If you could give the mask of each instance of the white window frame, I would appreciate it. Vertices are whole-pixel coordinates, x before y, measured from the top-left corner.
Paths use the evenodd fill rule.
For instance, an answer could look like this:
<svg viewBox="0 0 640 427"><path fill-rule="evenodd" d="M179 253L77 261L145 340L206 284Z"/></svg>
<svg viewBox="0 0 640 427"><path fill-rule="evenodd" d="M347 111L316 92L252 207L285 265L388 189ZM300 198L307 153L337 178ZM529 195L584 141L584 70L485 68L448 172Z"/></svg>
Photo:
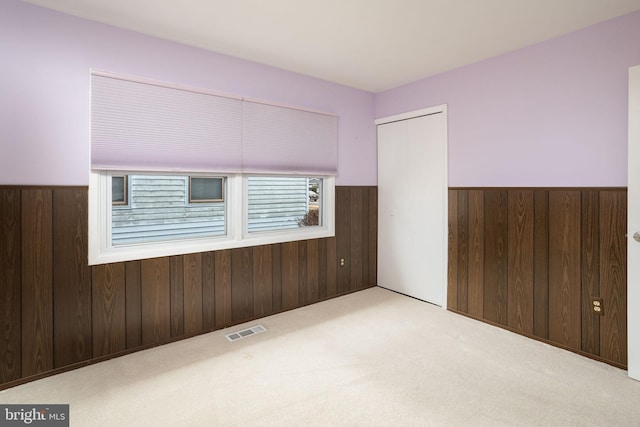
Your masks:
<svg viewBox="0 0 640 427"><path fill-rule="evenodd" d="M203 252L312 239L331 237L335 236L335 176L313 176L323 179L322 194L322 225L284 230L277 230L247 233L247 208L248 204L246 176L239 174L215 174L226 177L225 206L225 221L226 235L123 245L113 246L111 242L111 225L112 221L111 198L111 175L133 175L146 173L133 171L102 171L92 170L90 174L89 193L89 234L88 257L89 265L93 265ZM181 173L177 175L199 175L192 173ZM158 172L165 176L172 173Z"/></svg>

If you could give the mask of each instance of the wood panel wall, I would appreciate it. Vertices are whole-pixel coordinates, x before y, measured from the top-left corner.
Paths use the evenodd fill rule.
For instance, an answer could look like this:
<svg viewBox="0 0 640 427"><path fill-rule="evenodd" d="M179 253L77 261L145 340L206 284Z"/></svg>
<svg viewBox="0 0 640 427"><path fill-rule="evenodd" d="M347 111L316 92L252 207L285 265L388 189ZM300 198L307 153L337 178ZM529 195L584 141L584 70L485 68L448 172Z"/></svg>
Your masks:
<svg viewBox="0 0 640 427"><path fill-rule="evenodd" d="M32 187L0 187L0 389L78 366L237 324L377 285L377 187L336 187L336 237L92 266L87 265L87 227L88 189L72 187L38 188Z"/></svg>
<svg viewBox="0 0 640 427"><path fill-rule="evenodd" d="M627 367L626 333L626 239L627 189L605 188L565 189L491 188L450 188L449 193L449 248L448 307L452 310L567 349L593 357L619 367ZM603 316L596 314L591 307L593 297L603 299Z"/></svg>

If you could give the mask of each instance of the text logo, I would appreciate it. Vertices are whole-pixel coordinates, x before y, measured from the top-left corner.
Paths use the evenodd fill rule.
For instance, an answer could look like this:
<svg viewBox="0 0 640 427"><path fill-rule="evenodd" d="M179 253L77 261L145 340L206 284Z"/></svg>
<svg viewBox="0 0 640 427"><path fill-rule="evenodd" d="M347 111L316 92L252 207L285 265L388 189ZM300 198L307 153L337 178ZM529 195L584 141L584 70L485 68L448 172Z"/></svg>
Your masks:
<svg viewBox="0 0 640 427"><path fill-rule="evenodd" d="M59 404L52 405L34 404L15 404L11 405L0 405L0 427L19 426L58 427L69 427L69 405Z"/></svg>

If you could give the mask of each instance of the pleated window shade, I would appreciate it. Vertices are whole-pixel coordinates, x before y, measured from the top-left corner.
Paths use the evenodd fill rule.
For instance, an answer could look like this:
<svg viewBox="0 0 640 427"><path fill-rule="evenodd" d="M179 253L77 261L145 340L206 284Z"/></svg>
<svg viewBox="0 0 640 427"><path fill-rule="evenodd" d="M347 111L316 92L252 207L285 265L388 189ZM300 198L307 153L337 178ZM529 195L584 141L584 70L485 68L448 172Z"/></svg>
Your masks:
<svg viewBox="0 0 640 427"><path fill-rule="evenodd" d="M91 165L94 170L112 170L214 172L241 173L242 161L241 136L241 119L242 101L237 99L101 75L92 74L91 85Z"/></svg>
<svg viewBox="0 0 640 427"><path fill-rule="evenodd" d="M337 117L333 115L209 94L197 91L132 80L111 75L92 73L91 164L95 170L155 171L238 173L268 173L333 175L337 174Z"/></svg>
<svg viewBox="0 0 640 427"><path fill-rule="evenodd" d="M331 175L337 174L337 116L328 114L319 113L245 100L243 104L243 172L248 173L266 173L277 171L281 173Z"/></svg>

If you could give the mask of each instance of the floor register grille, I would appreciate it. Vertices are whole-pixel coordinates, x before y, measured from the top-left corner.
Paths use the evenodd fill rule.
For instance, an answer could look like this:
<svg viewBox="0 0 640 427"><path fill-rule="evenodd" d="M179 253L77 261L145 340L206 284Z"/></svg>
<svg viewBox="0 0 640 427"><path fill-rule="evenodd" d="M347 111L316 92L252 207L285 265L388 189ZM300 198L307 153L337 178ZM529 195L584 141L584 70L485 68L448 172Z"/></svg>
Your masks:
<svg viewBox="0 0 640 427"><path fill-rule="evenodd" d="M226 335L226 338L230 341L235 341L257 334L268 331L265 327L261 325L257 325L249 328L234 332Z"/></svg>

